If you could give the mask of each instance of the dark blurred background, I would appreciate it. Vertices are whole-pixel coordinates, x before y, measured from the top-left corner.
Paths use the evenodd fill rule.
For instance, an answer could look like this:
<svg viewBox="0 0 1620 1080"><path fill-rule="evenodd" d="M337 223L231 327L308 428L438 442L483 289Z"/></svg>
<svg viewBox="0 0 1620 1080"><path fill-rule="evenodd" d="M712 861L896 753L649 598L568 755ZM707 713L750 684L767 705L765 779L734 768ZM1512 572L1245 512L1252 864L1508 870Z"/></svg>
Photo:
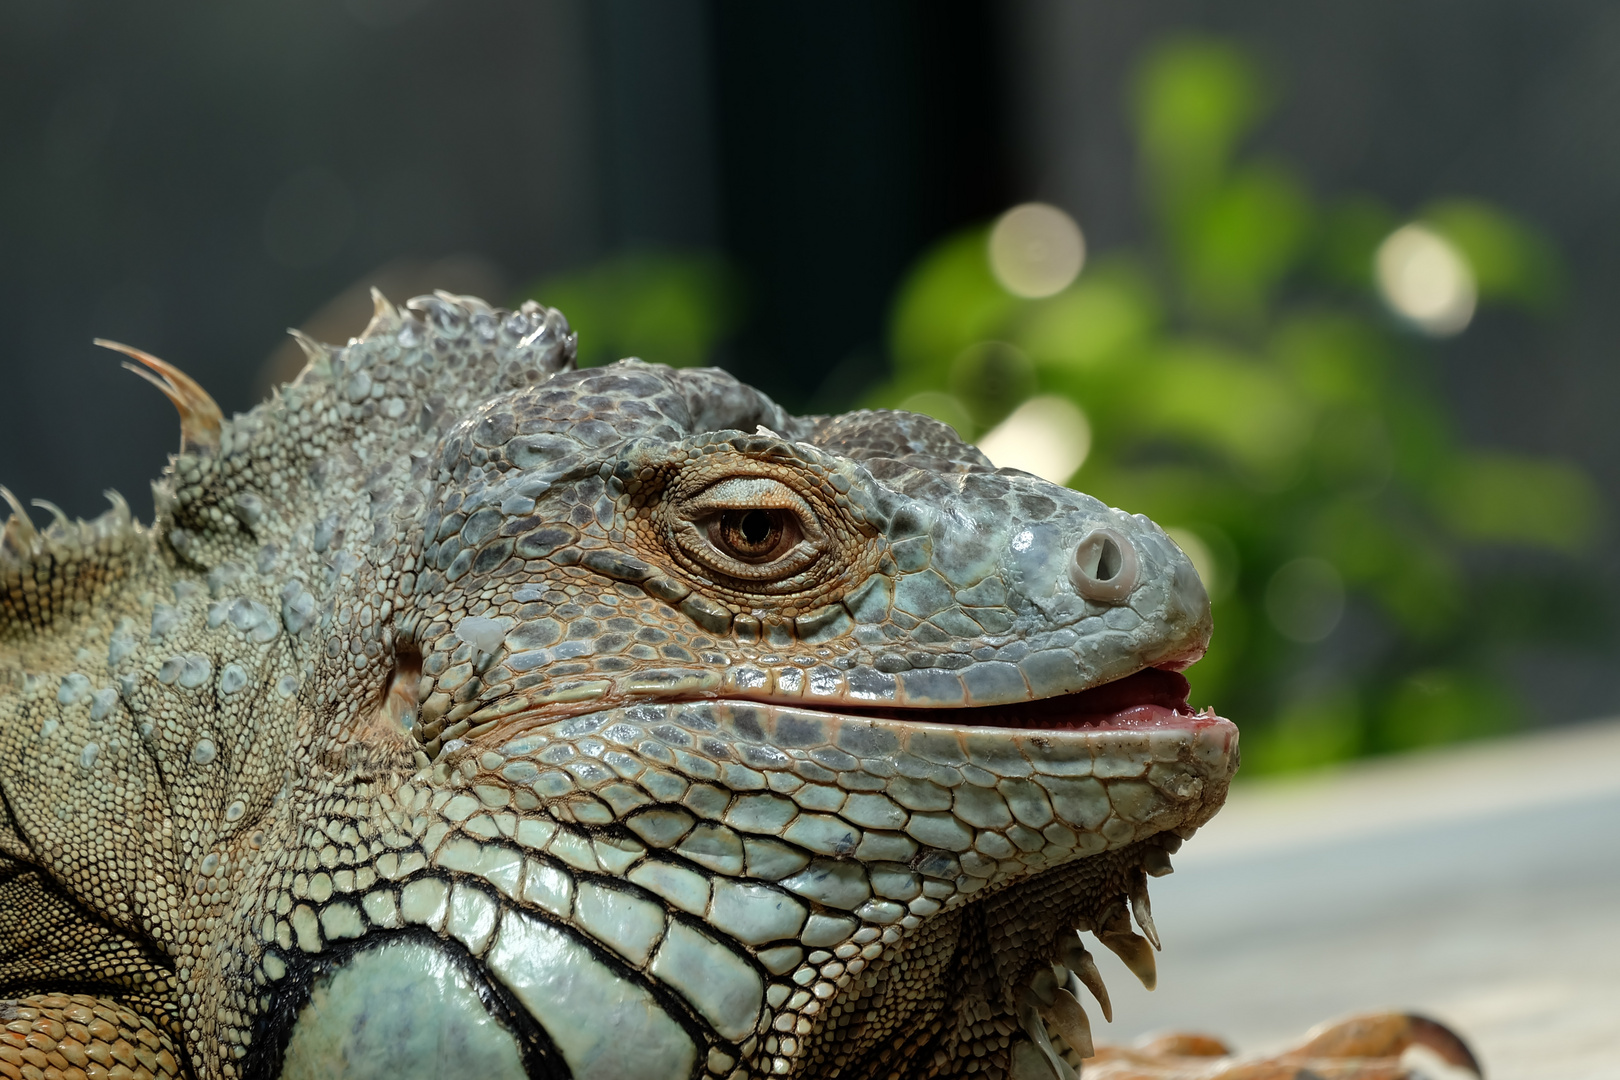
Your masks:
<svg viewBox="0 0 1620 1080"><path fill-rule="evenodd" d="M127 341L175 363L201 382L228 413L246 409L298 366L285 327L341 339L364 325L363 286L377 282L397 300L437 286L509 303L530 292L563 308L607 357L645 340L647 360L719 362L799 410L888 401L897 296L935 245L1030 199L1064 208L1085 232L1089 268L1152 243L1130 88L1144 54L1187 35L1225 43L1263 76L1265 110L1243 142L1261 160L1282 159L1311 190L1372 199L1395 224L1442 197L1484 200L1545 240L1560 262L1558 294L1534 312L1484 303L1464 333L1411 344L1414 365L1459 445L1563 459L1582 474L1599 505L1579 539L1487 545L1458 557L1472 611L1488 611L1501 633L1451 650L1347 616L1340 634L1293 634L1221 685L1226 696L1281 715L1287 694L1250 685L1313 665L1354 680L1367 650L1407 712L1451 672L1491 672L1516 724L1613 714L1617 543L1607 506L1620 485L1620 370L1611 360L1620 322L1620 126L1620 9L1597 0L1221 0L742 4L739 0L302 0L236 5L3 0L0 28L0 483L84 517L100 512L102 488L117 487L148 517L146 487L178 440L170 407L89 343L93 335ZM1250 592L1229 602L1233 626L1275 598L1287 552L1258 555L1213 528L1205 537ZM1383 699L1358 704L1367 735L1276 759L1297 765L1399 744L1375 733ZM650 332L618 327L617 297L637 297ZM1477 699L1454 693L1445 707L1467 714ZM1466 719L1439 727L1437 738L1469 733Z"/></svg>

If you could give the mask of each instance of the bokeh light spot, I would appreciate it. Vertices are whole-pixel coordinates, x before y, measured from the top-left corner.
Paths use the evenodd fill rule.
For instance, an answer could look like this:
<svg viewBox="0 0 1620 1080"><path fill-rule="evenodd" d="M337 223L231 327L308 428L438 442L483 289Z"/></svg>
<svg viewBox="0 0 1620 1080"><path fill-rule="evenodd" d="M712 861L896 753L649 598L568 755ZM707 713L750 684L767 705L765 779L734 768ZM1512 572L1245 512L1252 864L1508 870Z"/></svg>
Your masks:
<svg viewBox="0 0 1620 1080"><path fill-rule="evenodd" d="M1005 417L1011 410L1034 393L1037 383L1035 365L1028 355L1013 345L998 341L984 341L967 347L952 360L947 376L949 392L966 407L978 426L973 430L983 430Z"/></svg>
<svg viewBox="0 0 1620 1080"><path fill-rule="evenodd" d="M1031 473L1053 483L1064 484L1083 463L1090 449L1091 431L1089 423L1080 408L1065 398L1047 395L1032 398L1022 404L978 441L979 449L999 468L1012 468Z"/></svg>
<svg viewBox="0 0 1620 1080"><path fill-rule="evenodd" d="M1474 272L1463 254L1448 240L1435 231L1420 224L1410 224L1396 230L1382 242L1375 256L1376 281L1382 297L1394 312L1432 336L1448 336L1461 332L1471 321L1478 297Z"/></svg>
<svg viewBox="0 0 1620 1080"><path fill-rule="evenodd" d="M1193 564L1205 588L1206 594L1213 600L1219 595L1224 584L1216 559L1209 546L1199 534L1185 528L1166 527L1165 532Z"/></svg>
<svg viewBox="0 0 1620 1080"><path fill-rule="evenodd" d="M968 438L974 426L969 412L963 403L954 396L943 391L925 390L911 395L898 403L897 409L927 415L950 426L964 439Z"/></svg>
<svg viewBox="0 0 1620 1080"><path fill-rule="evenodd" d="M1276 629L1286 638L1301 643L1313 643L1326 639L1338 625L1344 612L1345 592L1341 576L1332 564L1320 558L1306 557L1290 561L1276 571L1268 584L1265 597L1266 611Z"/></svg>
<svg viewBox="0 0 1620 1080"><path fill-rule="evenodd" d="M989 237L989 261L994 276L1007 291L1019 297L1038 298L1053 295L1068 287L1078 275L1084 262L1085 250L1083 235L1074 220L1061 209L1042 203L1026 203L1007 210L996 222Z"/></svg>

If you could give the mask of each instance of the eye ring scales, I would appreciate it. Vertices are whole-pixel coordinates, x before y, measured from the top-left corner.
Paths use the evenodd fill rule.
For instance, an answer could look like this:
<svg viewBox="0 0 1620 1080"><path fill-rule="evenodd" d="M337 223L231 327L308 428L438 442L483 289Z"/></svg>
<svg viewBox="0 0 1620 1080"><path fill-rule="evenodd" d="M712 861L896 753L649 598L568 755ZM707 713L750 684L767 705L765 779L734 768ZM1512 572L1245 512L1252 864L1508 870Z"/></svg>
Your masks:
<svg viewBox="0 0 1620 1080"><path fill-rule="evenodd" d="M1140 560L1134 547L1127 537L1112 529L1101 528L1089 532L1077 546L1070 567L1070 576L1078 593L1086 599L1106 603L1118 603L1127 599L1135 587L1139 577Z"/></svg>
<svg viewBox="0 0 1620 1080"><path fill-rule="evenodd" d="M808 570L823 556L826 536L811 505L787 484L767 476L731 476L680 502L673 532L677 546L701 569L754 587L779 585Z"/></svg>

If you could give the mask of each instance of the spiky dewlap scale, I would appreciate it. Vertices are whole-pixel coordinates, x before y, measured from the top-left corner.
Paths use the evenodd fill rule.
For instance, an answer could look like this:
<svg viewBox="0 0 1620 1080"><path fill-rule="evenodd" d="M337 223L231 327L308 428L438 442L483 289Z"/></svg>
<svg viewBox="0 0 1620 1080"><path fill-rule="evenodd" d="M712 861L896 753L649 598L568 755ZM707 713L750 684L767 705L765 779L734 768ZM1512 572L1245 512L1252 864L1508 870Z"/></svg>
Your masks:
<svg viewBox="0 0 1620 1080"><path fill-rule="evenodd" d="M1200 655L1209 636L1208 602L1190 564L1153 523L988 462L939 423L897 412L797 418L719 371L677 371L636 362L573 372L574 339L560 313L441 295L378 309L364 336L339 349L306 342L310 367L264 406L230 420L177 368L120 345L182 411L182 450L157 486L155 524L138 526L121 504L95 522L34 527L16 510L0 542L0 795L0 984L54 1048L0 1045L0 1075L36 1050L57 1071L114 1061L133 1075L412 1077L450 1072L574 1077L967 1076L1062 1080L1090 1039L1083 994L1107 1001L1080 929L1152 980L1145 876L1168 871L1168 851L1218 809L1237 759L1232 725L1188 709L1177 671Z"/></svg>

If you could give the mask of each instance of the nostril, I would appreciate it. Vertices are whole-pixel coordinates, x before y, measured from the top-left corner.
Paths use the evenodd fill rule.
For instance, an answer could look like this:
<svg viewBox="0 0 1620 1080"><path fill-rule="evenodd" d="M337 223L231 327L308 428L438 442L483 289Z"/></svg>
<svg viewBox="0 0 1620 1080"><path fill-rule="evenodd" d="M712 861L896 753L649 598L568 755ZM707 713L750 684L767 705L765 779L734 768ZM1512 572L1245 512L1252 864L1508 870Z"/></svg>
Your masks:
<svg viewBox="0 0 1620 1080"><path fill-rule="evenodd" d="M1117 602L1126 599L1137 584L1138 560L1134 546L1115 529L1096 529L1085 536L1077 546L1071 568L1071 577L1080 595L1088 599L1105 602Z"/></svg>
<svg viewBox="0 0 1620 1080"><path fill-rule="evenodd" d="M1092 572L1094 577L1102 581L1114 580L1122 568L1123 556L1117 542L1112 537L1104 537L1098 550L1096 569Z"/></svg>

